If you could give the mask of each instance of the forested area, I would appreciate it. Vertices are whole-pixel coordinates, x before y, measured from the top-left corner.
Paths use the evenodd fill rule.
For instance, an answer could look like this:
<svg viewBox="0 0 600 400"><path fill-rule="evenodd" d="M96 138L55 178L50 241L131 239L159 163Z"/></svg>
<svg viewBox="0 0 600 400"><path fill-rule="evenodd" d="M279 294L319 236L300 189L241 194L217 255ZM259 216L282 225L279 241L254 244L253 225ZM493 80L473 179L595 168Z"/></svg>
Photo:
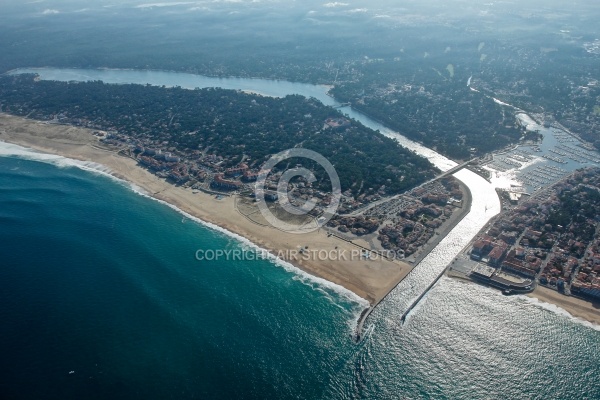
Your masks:
<svg viewBox="0 0 600 400"><path fill-rule="evenodd" d="M283 98L274 98L215 88L194 90L136 85L111 85L100 82L74 83L46 81L35 81L33 75L0 77L0 102L4 112L45 120L56 117L59 121L116 131L134 138L145 139L186 150L198 150L228 158L230 165L241 161L242 157L257 167L271 155L288 148L301 147L317 151L330 160L339 174L343 189L358 191L364 188L377 192L384 184L387 193L395 193L410 188L434 175L434 169L426 159L400 146L394 141L354 121L342 130L323 127L328 118L343 118L340 112L317 101L296 95Z"/></svg>
<svg viewBox="0 0 600 400"><path fill-rule="evenodd" d="M381 61L364 67L367 71L359 81L339 84L331 92L342 101L351 102L353 106L406 136L455 159L467 159L476 155L481 155L519 141L524 131L519 127L512 112L481 93L473 91L466 85L469 78L465 71L455 70L453 66L430 61L413 63ZM439 68L427 67L425 64Z"/></svg>
<svg viewBox="0 0 600 400"><path fill-rule="evenodd" d="M452 158L462 159L492 151L519 140L521 134L507 108L503 108L487 97L492 96L530 112L546 113L600 148L597 126L600 122L600 86L596 73L599 55L597 36L591 34L596 24L591 5L580 4L587 12L561 16L547 15L535 6L528 5L531 21L527 21L509 5L488 6L496 11L483 18L468 11L417 2L407 7L415 13L408 18L404 7L387 1L385 18L377 18L378 11L364 8L353 11L346 3L335 2L328 6L308 1L283 4L264 2L213 2L209 10L188 10L185 2L165 13L158 7L135 7L125 4L107 8L98 6L93 12L44 14L44 5L22 4L23 14L0 16L0 73L19 67L123 68L173 70L216 76L256 77L333 85L336 96L409 137L425 144ZM586 21L572 32L563 28L572 25L573 16ZM477 92L472 92L466 85L470 77ZM521 26L530 26L531 32L521 32Z"/></svg>

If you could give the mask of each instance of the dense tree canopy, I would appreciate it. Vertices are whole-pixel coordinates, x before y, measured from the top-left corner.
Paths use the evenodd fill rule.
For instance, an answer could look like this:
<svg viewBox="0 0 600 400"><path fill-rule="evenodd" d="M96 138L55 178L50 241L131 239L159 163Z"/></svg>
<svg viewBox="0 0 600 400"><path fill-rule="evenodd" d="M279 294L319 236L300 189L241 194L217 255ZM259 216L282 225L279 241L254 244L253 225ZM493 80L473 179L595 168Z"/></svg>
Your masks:
<svg viewBox="0 0 600 400"><path fill-rule="evenodd" d="M379 190L384 184L388 193L394 193L414 186L434 175L434 169L427 160L400 146L394 141L354 121L342 130L323 127L327 118L343 118L338 111L317 101L296 95L279 98L266 97L216 88L191 90L137 85L111 85L100 82L72 83L45 81L35 81L32 75L0 77L0 101L5 111L46 120L58 115L66 121L117 131L135 138L151 139L185 150L197 150L226 157L231 165L244 157L256 168L272 154L294 147L304 147L321 153L336 167L344 190Z"/></svg>

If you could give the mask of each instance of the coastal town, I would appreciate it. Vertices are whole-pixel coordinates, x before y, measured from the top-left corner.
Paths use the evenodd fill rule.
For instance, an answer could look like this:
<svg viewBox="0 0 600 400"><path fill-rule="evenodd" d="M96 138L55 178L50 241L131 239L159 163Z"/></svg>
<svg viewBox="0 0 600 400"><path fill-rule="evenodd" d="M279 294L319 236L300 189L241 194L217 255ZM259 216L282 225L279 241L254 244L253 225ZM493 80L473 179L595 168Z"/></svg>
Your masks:
<svg viewBox="0 0 600 400"><path fill-rule="evenodd" d="M183 150L175 146L170 146L166 143L150 139L133 139L129 135L96 131L102 143L113 147L123 154L136 160L141 165L156 175L182 187L222 196L237 194L252 197L256 196L256 182L263 166L254 162L250 167L248 162L241 162L234 164L236 156L223 156L198 150ZM316 217L331 203L331 194L312 185L300 177L297 182L291 183L288 189L289 202L295 206L300 206L310 199L316 199L316 207L310 213ZM266 201L275 202L279 200L277 192L281 172L269 171L265 181L264 194ZM346 191L342 199L345 209L359 208L371 201L381 199L379 195L361 195L354 199L351 191ZM343 130L350 125L348 120L337 118L324 120L324 129Z"/></svg>
<svg viewBox="0 0 600 400"><path fill-rule="evenodd" d="M386 195L385 186L372 194L363 193L355 197L349 189L341 195L339 211L328 224L328 229L346 240L352 241L359 239L368 244L367 248L373 251L386 251L395 258L414 262L422 257L417 258L416 254L433 241L434 236L448 231L463 207L463 198L466 191L455 178L449 176L416 187L400 195L391 197ZM173 146L148 139L134 139L124 134L95 131L101 142L117 149L122 154L132 158L156 175L182 187L219 196L237 195L252 198L256 196L256 182L261 171L259 167L250 167L245 161L228 168L232 161L226 157L197 151L183 151ZM264 198L276 205L283 201L298 207L310 200L315 200L316 206L308 215L317 219L331 203L331 194L313 186L301 178L289 184L285 199L278 197L278 183L282 173L276 171L266 176ZM349 120L342 118L331 118L324 121L324 128L341 132L350 126Z"/></svg>
<svg viewBox="0 0 600 400"><path fill-rule="evenodd" d="M445 177L417 187L403 194L382 200L368 199L375 202L364 210L359 209L347 215L343 214L333 219L329 224L335 234L352 239L359 237L368 242L373 249L384 250L398 258L413 262L417 259L415 255L421 250L437 235L445 236L441 232L447 231L463 208L463 198L467 189L461 187L457 180L452 177Z"/></svg>
<svg viewBox="0 0 600 400"><path fill-rule="evenodd" d="M600 399L600 2L590 1L470 1L162 0L158 1L0 0L0 350L0 399L395 399Z"/></svg>
<svg viewBox="0 0 600 400"><path fill-rule="evenodd" d="M479 263L477 267L472 269L470 276L510 292L529 292L537 285L545 285L568 295L597 296L598 288L596 265L585 258L594 247L588 238L566 237L562 231L569 223L555 224L548 222L540 223L540 216L552 208L553 204L547 205L540 211L535 200L509 193L508 202L520 203L511 210L505 209L490 229L476 240L470 252L470 261ZM455 178L449 176L429 181L392 195L387 185L365 181L359 190L349 188L343 191L338 212L325 228L330 234L374 252L382 252L415 265L444 237L469 209L464 200L468 192ZM59 113L46 116L50 123L75 125L93 129L101 145L132 159L159 178L193 192L203 192L219 197L232 195L249 199L250 203L244 203L245 215L252 215L251 203L256 196L256 183L264 161L249 155L242 150L230 153L218 151L219 147L209 146L190 147L168 136L141 133L134 129L111 128L109 123L71 117L67 114ZM316 221L332 201L328 189L297 178L289 182L285 198L279 199L278 184L283 172L276 169L268 173L263 194L275 209L287 201L294 206L301 206L310 200L317 203L308 216ZM331 115L314 124L323 134L343 137L354 129L350 119ZM525 177L536 184L549 184L567 173L559 167L550 165L538 167ZM509 156L482 159L479 164L485 166L486 160L497 160L490 165L502 171L502 167L496 164L501 161L508 167L518 167L532 161L533 154L517 149ZM586 150L585 154L576 153L588 161L594 155ZM491 174L481 167L482 175L489 179ZM570 250L575 244L582 254ZM556 197L548 196L543 201L547 202ZM535 196L544 196L542 191Z"/></svg>
<svg viewBox="0 0 600 400"><path fill-rule="evenodd" d="M310 113L295 112L292 127L274 126L277 131L289 138L291 147L302 146L308 140L316 140L315 147L328 146L334 141L353 145L341 151L334 144L332 160L342 174L343 189L337 214L323 229L329 234L371 252L392 255L394 260L402 260L414 268L470 210L470 192L457 180L446 173L436 176L431 166L420 166L421 159L391 151L397 159L389 158L381 152L389 147L384 138L363 142L367 137L354 122L330 109L323 110L309 101L286 97L282 111L304 106ZM224 129L218 120L210 120L216 111L206 111L209 124L193 131L193 112L186 109L187 127L182 127L183 117L174 114L167 120L154 121L150 112L139 103L140 114L131 114L132 120L121 116L119 120L103 117L90 119L94 112L71 107L68 112L49 113L53 108L52 103L44 103L44 108L35 108L18 100L12 111L40 118L50 124L79 126L91 129L98 138L98 146L131 159L162 180L193 193L203 192L220 199L224 197L244 198L243 202L234 201L236 209L252 223L262 224L256 213L256 182L266 160L278 152L278 148L255 144L254 136L263 134L256 123L250 123L248 127L255 131L226 144L216 139ZM569 221L556 224L545 222L540 226L531 225L540 212L534 206L537 200L511 190L503 204L518 203L504 209L492 227L477 239L467 261L472 262L468 275L472 278L500 288L507 293L525 293L544 285L568 295L593 296L598 287L596 267L582 256L566 255L557 251L564 245L559 241L560 225L565 229ZM306 217L316 222L332 201L331 193L321 178L314 184L299 178L289 181L285 198L280 198L278 185L284 169L302 165L296 164L273 169L267 176L263 193L271 209L281 216L285 203L298 207L312 200L316 205ZM504 167L497 165L501 160L508 167L521 168L534 161L536 144L528 144L532 150L528 153L520 146L503 156L487 156L459 164L456 168L467 167L489 181ZM533 188L536 196L543 194L541 186L551 184L569 172L564 168L552 165L540 165L523 177L540 186ZM207 90L200 95L239 102L251 108L268 98L250 98L237 92ZM366 155L362 150L368 143L380 146L370 149L365 162L353 163L345 155ZM571 151L572 160L596 161L589 150ZM111 99L124 88L93 83L94 89L105 90ZM575 243L586 243L586 253L594 247L581 238L573 236ZM249 114L230 124L251 122ZM24 79L25 86L35 92L35 85ZM79 83L74 88L84 93L88 88ZM272 123L267 119L261 122L266 129ZM316 133L306 136L308 127ZM535 239L552 242L541 245ZM165 133L174 128L176 134ZM226 135L224 141L234 137Z"/></svg>
<svg viewBox="0 0 600 400"><path fill-rule="evenodd" d="M507 293L519 293L532 291L538 284L568 296L575 296L597 302L600 298L600 238L598 234L600 225L600 171L597 167L577 171L552 186L521 202L496 218L486 231L475 239L469 250L470 259L478 264L471 269L470 277L502 289Z"/></svg>
<svg viewBox="0 0 600 400"><path fill-rule="evenodd" d="M166 111L168 118L157 118L142 101L136 100L136 112L129 115L97 116L98 104L89 102L79 107L56 107L50 102L27 103L17 95L11 111L51 124L76 126L91 129L97 138L97 146L130 159L166 183L194 194L201 192L212 196L218 201L229 197L234 211L258 226L268 225L258 210L257 195L263 195L271 212L281 219L306 228L316 227L333 199L324 174L313 183L298 177L288 181L284 196L279 185L286 168L306 167L296 160L278 165L268 172L263 189L256 186L264 163L284 148L316 148L328 158L339 172L342 190L337 213L321 230L369 255L383 256L404 263L407 272L421 262L471 210L471 194L468 187L451 175L465 167L491 183L501 174L514 174L520 184L500 193L503 209L496 221L519 221L509 216L525 207L532 208L531 214L540 213L529 205L547 188L569 174L575 164L557 166L554 157L567 155L572 163L595 162L598 157L574 136L566 136L565 130L545 130L544 134L550 145L546 146L539 134L537 141L523 139L521 143L482 157L469 159L440 174L426 161L390 142L376 132L368 132L354 121L332 109L323 108L313 101L292 97L279 100L232 91L209 90L182 92L178 89L161 89L183 98L172 102L181 112ZM545 233L547 228L532 227L526 218L520 225L487 230L477 238L466 259L455 260L450 268L456 271L464 264L462 272L477 281L500 288L506 294L532 292L536 287L546 286L557 293L592 298L597 288L597 272L579 260L574 271L572 259L567 259L571 275L565 275L564 254L549 255L550 247L527 245L531 231ZM142 89L134 85L127 87L93 83L72 85L68 89L83 93L100 90L112 102L123 103L123 97ZM225 115L203 107L202 123L182 99L189 98L223 102ZM39 94L38 84L45 84L48 90L58 92L62 84L23 78L10 83ZM300 207L312 202L316 206L301 218L287 212L286 206ZM288 124L275 124L274 105L280 106L278 119L290 114ZM258 124L254 112L260 109L264 115ZM245 127L240 135L231 133L240 126ZM579 145L567 154L564 146ZM248 111L243 116L233 109ZM267 146L271 139L275 145Z"/></svg>
<svg viewBox="0 0 600 400"><path fill-rule="evenodd" d="M254 179L255 174L270 157L288 149L301 148L316 151L334 165L339 176L342 190L351 192L354 198L376 196L380 193L392 195L407 191L439 173L425 158L400 146L397 142L313 98L296 95L273 97L217 88L200 88L192 90L151 86L106 84L99 82L70 83L40 80L33 74L0 77L0 93L3 97L2 111L38 120L81 127L104 132L101 139L106 144L119 148L154 172L178 184L193 186L197 180L201 189L238 191ZM315 170L317 180L315 189L328 191L325 170ZM292 166L310 167L308 160L296 159Z"/></svg>

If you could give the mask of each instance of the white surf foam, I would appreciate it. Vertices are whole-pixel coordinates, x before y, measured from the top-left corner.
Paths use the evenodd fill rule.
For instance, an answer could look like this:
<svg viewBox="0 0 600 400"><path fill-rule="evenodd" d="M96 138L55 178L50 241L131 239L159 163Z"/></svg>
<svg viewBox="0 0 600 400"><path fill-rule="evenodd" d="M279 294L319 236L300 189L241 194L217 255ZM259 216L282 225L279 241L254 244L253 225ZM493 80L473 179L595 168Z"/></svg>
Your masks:
<svg viewBox="0 0 600 400"><path fill-rule="evenodd" d="M145 193L140 192L133 188L138 194L158 202L169 207L189 219L194 221L203 226L232 238L241 244L245 249L254 251L265 259L293 274L295 279L317 291L325 293L324 290L332 291L342 298L353 303L357 303L362 306L368 306L369 302L357 295L353 292L337 284L315 276L308 273L296 267L290 263L280 259L278 257L244 237L219 226L196 217L163 200L155 198Z"/></svg>
<svg viewBox="0 0 600 400"><path fill-rule="evenodd" d="M526 302L535 306L551 312L558 315L562 316L570 320L575 323L582 325L600 332L600 325L595 324L578 317L574 316L566 310L557 305L545 302L533 297L519 295L518 297Z"/></svg>
<svg viewBox="0 0 600 400"><path fill-rule="evenodd" d="M493 101L498 104L501 105L506 106L513 107L513 106L498 99L494 98L493 97Z"/></svg>
<svg viewBox="0 0 600 400"><path fill-rule="evenodd" d="M219 226L199 219L167 202L153 197L144 190L136 185L114 176L109 168L101 164L73 159L57 155L49 154L6 142L0 140L0 157L12 157L49 163L61 168L75 167L88 172L101 175L126 186L139 195L151 199L169 207L187 218L196 222L212 230L225 235L235 240L248 250L254 251L273 263L294 275L294 279L316 290L328 295L333 292L345 301L356 303L363 307L369 306L369 302L342 286L310 274L279 258L245 238Z"/></svg>
<svg viewBox="0 0 600 400"><path fill-rule="evenodd" d="M64 168L75 167L86 171L104 176L121 183L131 184L121 179L114 176L109 168L101 164L91 162L72 159L57 155L40 152L36 150L5 142L0 140L0 157L10 157L42 162L52 164L59 168Z"/></svg>

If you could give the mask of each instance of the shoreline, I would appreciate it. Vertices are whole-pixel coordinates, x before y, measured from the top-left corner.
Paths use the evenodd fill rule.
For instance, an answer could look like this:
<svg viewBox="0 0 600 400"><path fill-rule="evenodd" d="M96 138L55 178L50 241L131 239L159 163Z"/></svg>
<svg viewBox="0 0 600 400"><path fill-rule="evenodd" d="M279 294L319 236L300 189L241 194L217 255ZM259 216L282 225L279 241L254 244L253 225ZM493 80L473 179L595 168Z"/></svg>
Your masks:
<svg viewBox="0 0 600 400"><path fill-rule="evenodd" d="M517 295L528 298L532 301L538 301L541 306L552 312L561 314L566 312L571 316L582 320L595 326L600 327L600 301L594 302L577 297L564 295L556 291L540 285L536 284L534 289L531 293ZM451 268L454 260L445 273L447 277L467 282L471 284L481 285L501 292L496 288L482 283L472 279L468 276ZM461 255L465 255L467 251L479 235L479 234L470 241L470 243L456 256L455 260ZM484 232L492 225L498 216L493 218L484 226L480 232ZM543 307L543 303L549 305L549 307ZM561 311L550 309L552 307Z"/></svg>
<svg viewBox="0 0 600 400"><path fill-rule="evenodd" d="M568 313L573 317L581 319L600 327L600 301L594 302L577 297L564 295L554 290L538 285L537 285L534 291L526 295L528 298L535 299L542 303L546 303L560 308Z"/></svg>
<svg viewBox="0 0 600 400"><path fill-rule="evenodd" d="M458 224L470 213L472 204L472 195L470 189L463 182L459 180L461 188L464 194L463 200L464 202L461 210L458 214L452 216L453 220L442 231L428 242L413 264L413 270L419 266L419 265ZM361 314L358 320L355 336L357 341L362 337L363 329L365 323L370 315L375 309L401 282L400 281L385 294L381 299L364 310ZM419 298L411 306L405 315L409 313L428 291L438 282L441 277L445 275L450 265L448 265L444 270Z"/></svg>
<svg viewBox="0 0 600 400"><path fill-rule="evenodd" d="M301 235L285 233L271 227L260 226L243 219L247 223L240 223L240 216L235 206L236 195L217 200L211 195L203 192L197 193L174 185L150 173L131 158L117 154L117 150L99 146L98 137L93 135L91 129L48 123L0 113L0 141L11 143L48 154L52 154L80 161L92 162L107 168L109 172L97 171L126 182L143 191L137 193L157 200L182 213L187 214L209 229L220 231L239 241L265 250L285 269L295 268L309 275L315 281L321 280L338 286L358 297L351 300L361 303L360 298L368 303L357 320L357 332L361 332L362 326L374 308L401 283L418 264L410 265L404 262L384 260L354 260L350 261L330 260L324 263L313 260L301 260L297 262L278 258L278 252L296 250L303 245L308 245L312 249L353 249L355 244L326 234L324 230ZM552 290L538 286L535 291L526 296L560 308L573 316L600 326L600 305L574 297L566 296ZM469 191L467 204L455 222L447 230L446 234L467 215L472 198ZM446 276L457 278L446 272Z"/></svg>
<svg viewBox="0 0 600 400"><path fill-rule="evenodd" d="M280 81L300 84L304 84L316 86L320 86L326 88L330 88L335 87L330 83L316 83L308 81L294 81L283 78L272 78L256 76L252 76L222 75L211 75L206 73L194 72L187 70L175 70L148 68L144 69L128 68L106 67L68 67L46 66L41 66L39 67L18 67L4 72L0 72L0 76L5 75L9 75L16 71L24 69L38 70L45 69L78 70L120 71L138 71L159 72L194 75L207 78L226 79L237 79L264 80L276 82Z"/></svg>
<svg viewBox="0 0 600 400"><path fill-rule="evenodd" d="M0 140L49 154L57 155L72 159L96 163L109 169L109 174L142 189L145 195L163 202L205 223L205 225L211 224L232 234L238 240L244 239L259 248L266 249L275 259L282 252L292 252L308 245L310 250L343 251L350 253L356 246L334 237L328 237L324 230L301 235L286 233L269 226L259 226L239 217L235 204L236 196L225 197L218 200L212 195L200 192L193 194L191 190L176 186L154 175L140 166L134 159L118 154L116 150L99 146L98 137L92 135L92 130L68 125L51 124L0 113ZM282 261L316 278L338 285L371 304L377 303L412 271L412 265L399 261L354 259L346 260L314 260L310 259L290 260L278 258Z"/></svg>
<svg viewBox="0 0 600 400"><path fill-rule="evenodd" d="M600 302L595 303L578 297L564 295L554 290L538 285L535 288L531 293L515 295L529 300L532 304L537 305L555 314L568 314L569 317L578 319L592 325L596 329L600 329ZM494 290L500 292L499 290L493 287L474 280L460 272L452 270L448 270L444 276L471 284L480 285Z"/></svg>

